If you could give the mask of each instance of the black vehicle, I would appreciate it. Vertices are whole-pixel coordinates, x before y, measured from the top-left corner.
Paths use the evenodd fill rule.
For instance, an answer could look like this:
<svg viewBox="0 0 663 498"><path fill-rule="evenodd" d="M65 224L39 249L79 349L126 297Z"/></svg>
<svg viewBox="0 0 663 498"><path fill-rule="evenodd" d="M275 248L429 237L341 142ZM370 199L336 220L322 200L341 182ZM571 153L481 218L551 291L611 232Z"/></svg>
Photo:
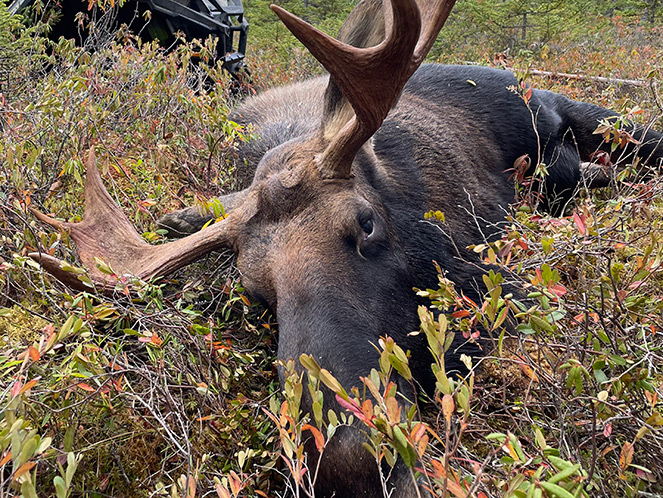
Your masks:
<svg viewBox="0 0 663 498"><path fill-rule="evenodd" d="M218 55L223 61L223 66L236 78L242 70L246 71L244 60L248 29L248 23L244 16L244 11L241 0L128 0L117 12L117 21L122 22L130 21L137 11L151 10L151 18L142 34L143 38L159 41L167 45L175 41L176 33L181 31L188 39L197 38L205 38L211 34L219 38L217 49ZM79 33L76 19L77 13L87 11L88 4L79 0L61 0L58 4L62 17L50 34L55 40L61 36L69 38L77 37ZM13 0L9 5L10 12L14 14L32 4L35 0Z"/></svg>

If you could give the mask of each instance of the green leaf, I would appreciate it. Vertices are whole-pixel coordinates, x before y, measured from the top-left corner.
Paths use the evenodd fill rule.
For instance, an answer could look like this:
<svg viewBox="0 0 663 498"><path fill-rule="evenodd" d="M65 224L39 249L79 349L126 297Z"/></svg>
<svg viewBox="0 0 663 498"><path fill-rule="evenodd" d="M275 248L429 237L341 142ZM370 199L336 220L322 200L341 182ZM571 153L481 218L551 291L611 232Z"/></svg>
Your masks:
<svg viewBox="0 0 663 498"><path fill-rule="evenodd" d="M64 481L61 476L56 476L53 480L57 498L67 498L67 488Z"/></svg>
<svg viewBox="0 0 663 498"><path fill-rule="evenodd" d="M547 482L552 483L556 483L561 481L577 473L581 466L580 464L575 464L567 468L551 477Z"/></svg>
<svg viewBox="0 0 663 498"><path fill-rule="evenodd" d="M77 458L73 452L69 452L67 456L67 468L65 477L65 481L68 488L70 486L74 475L77 469L78 463L80 461L80 457Z"/></svg>
<svg viewBox="0 0 663 498"><path fill-rule="evenodd" d="M34 455L36 450L39 445L39 435L24 439L23 443L18 461L18 467L29 461Z"/></svg>
<svg viewBox="0 0 663 498"><path fill-rule="evenodd" d="M33 480L27 480L22 483L21 488L21 492L22 498L38 498L34 485Z"/></svg>
<svg viewBox="0 0 663 498"><path fill-rule="evenodd" d="M399 359L396 355L393 354L388 357L390 363L393 367L404 379L408 381L412 379L412 375L408 365L404 362Z"/></svg>
<svg viewBox="0 0 663 498"><path fill-rule="evenodd" d="M552 333L554 330L548 321L539 317L535 315L530 315L530 324L533 328L545 331L545 332Z"/></svg>
<svg viewBox="0 0 663 498"><path fill-rule="evenodd" d="M66 429L64 438L63 443L63 449L68 452L72 450L73 446L74 439L75 433L75 427L76 426L72 425Z"/></svg>
<svg viewBox="0 0 663 498"><path fill-rule="evenodd" d="M547 482L541 482L540 484L547 492L552 494L560 498L575 498L573 494L568 491L560 486L556 484Z"/></svg>

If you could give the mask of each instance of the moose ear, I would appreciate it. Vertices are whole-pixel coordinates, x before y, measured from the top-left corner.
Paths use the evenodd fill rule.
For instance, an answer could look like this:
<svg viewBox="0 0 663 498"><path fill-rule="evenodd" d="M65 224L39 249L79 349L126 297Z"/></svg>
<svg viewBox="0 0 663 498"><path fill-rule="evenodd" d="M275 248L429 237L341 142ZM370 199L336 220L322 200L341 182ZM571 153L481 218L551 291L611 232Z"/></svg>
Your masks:
<svg viewBox="0 0 663 498"><path fill-rule="evenodd" d="M363 0L353 10L345 20L339 32L337 40L358 48L365 48L379 45L386 37L385 20L385 13L382 0ZM336 135L354 115L353 109L336 84L332 75L325 93L322 123L325 138L330 139ZM385 12L390 16L390 12Z"/></svg>

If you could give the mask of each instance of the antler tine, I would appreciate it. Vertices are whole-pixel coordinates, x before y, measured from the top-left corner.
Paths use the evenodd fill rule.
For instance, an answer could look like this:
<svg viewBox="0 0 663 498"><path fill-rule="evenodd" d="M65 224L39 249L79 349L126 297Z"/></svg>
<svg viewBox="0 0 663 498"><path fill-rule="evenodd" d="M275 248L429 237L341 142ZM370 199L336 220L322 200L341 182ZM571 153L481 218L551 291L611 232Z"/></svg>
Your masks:
<svg viewBox="0 0 663 498"><path fill-rule="evenodd" d="M111 198L104 186L97 166L93 148L88 158L85 188L85 212L83 220L79 223L60 222L40 213L33 211L40 220L56 228L68 230L77 247L79 257L94 283L107 293L115 288L117 278L99 270L97 259L106 263L118 276L129 274L144 279L166 275L194 261L210 251L218 248L232 246L235 236L235 224L230 217L202 231L179 240L156 246L148 244L136 231L132 224ZM76 274L62 270L63 262L51 256L40 253L30 253L31 257L62 282L76 289L81 289L85 287Z"/></svg>
<svg viewBox="0 0 663 498"><path fill-rule="evenodd" d="M432 47L439 33L446 21L454 5L456 0L436 0L432 2L425 2L418 0L422 18L427 20L426 24L422 27L421 35L415 49L412 61L412 73L419 67Z"/></svg>
<svg viewBox="0 0 663 498"><path fill-rule="evenodd" d="M297 17L276 6L270 6L290 30L326 68L343 95L350 103L356 115L334 137L318 160L323 177L346 178L350 176L352 162L359 149L378 129L397 100L404 85L423 60L456 0L436 0L426 11L426 25L422 27L418 5L415 0L390 0L392 14L386 39L377 46L368 48L357 48L341 42L323 33ZM388 5L385 0L385 15L388 15ZM420 42L420 33L425 36Z"/></svg>
<svg viewBox="0 0 663 498"><path fill-rule="evenodd" d="M271 6L287 27L327 69L341 92L354 109L355 116L332 141L319 159L319 165L324 176L345 178L349 177L352 161L358 150L379 127L397 98L409 75L408 71L412 54L419 36L421 21L415 0L391 0L393 22L386 39L376 47L358 48L339 41L323 33L297 17L276 6Z"/></svg>

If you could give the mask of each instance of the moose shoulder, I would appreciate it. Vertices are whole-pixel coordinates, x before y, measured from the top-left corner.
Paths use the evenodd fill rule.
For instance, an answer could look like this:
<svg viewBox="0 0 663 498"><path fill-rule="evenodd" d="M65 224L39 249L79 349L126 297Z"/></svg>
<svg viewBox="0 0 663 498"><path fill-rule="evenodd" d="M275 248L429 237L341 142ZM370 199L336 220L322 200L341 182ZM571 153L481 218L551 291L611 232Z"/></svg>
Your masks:
<svg viewBox="0 0 663 498"><path fill-rule="evenodd" d="M495 69L433 65L419 67L453 5L453 1L394 0L386 2L387 24L379 0L360 2L343 26L337 42L278 8L274 10L329 71L331 76L276 89L248 101L236 110L236 120L253 125L259 139L242 147L243 160L256 171L246 190L221 198L229 217L198 232L206 220L192 208L166 216L161 222L174 233L195 233L161 246L147 245L107 195L91 157L86 187L86 214L81 224L63 223L39 214L45 222L68 229L93 280L102 288L112 292L116 283L96 268L95 257L102 257L118 274L131 273L143 278L164 275L219 247L230 247L238 254L237 264L246 289L274 309L279 323L278 357L285 360L309 354L348 388L378 363L373 343L386 334L412 353L410 367L424 389L433 385L425 341L408 333L418 328L416 286L433 286L436 280L435 260L466 295L476 295L475 282L481 271L464 247L497 236L505 212L514 201L515 191L509 171L520 156L547 164L546 201L551 208L559 209L583 180L599 184L601 180L583 178L581 166L602 146L601 137L593 134L600 119L615 115L611 111L534 89L528 106L511 88L518 84L513 74ZM383 496L375 460L363 449L360 430L342 426L326 447L315 485L315 497ZM631 129L632 134L644 144L632 152L651 162L660 160L658 132ZM399 498L419 495L405 466L396 467L388 484ZM66 282L77 286L76 278L60 269L60 262L47 255L34 255L47 269ZM424 213L432 209L444 211L446 224L424 221ZM399 391L412 398L415 394L408 382L399 382ZM317 454L311 445L308 464L315 469ZM310 410L309 401L303 400L302 410ZM324 402L334 406L329 391Z"/></svg>

